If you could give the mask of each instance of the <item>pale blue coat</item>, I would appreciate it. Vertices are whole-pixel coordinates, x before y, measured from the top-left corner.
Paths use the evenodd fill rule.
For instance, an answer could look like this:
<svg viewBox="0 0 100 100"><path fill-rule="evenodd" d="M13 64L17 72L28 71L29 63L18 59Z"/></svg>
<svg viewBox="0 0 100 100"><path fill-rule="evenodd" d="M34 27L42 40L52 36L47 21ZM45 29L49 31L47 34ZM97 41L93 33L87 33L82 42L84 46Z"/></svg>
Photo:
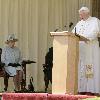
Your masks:
<svg viewBox="0 0 100 100"><path fill-rule="evenodd" d="M10 66L7 65L10 63L17 63L21 64L22 62L21 52L20 52L19 48L16 47L12 48L8 46L4 47L2 50L1 61L6 64L5 65L4 67L6 72L11 76L17 75L16 74L16 70L22 70L22 66L18 66L17 68Z"/></svg>

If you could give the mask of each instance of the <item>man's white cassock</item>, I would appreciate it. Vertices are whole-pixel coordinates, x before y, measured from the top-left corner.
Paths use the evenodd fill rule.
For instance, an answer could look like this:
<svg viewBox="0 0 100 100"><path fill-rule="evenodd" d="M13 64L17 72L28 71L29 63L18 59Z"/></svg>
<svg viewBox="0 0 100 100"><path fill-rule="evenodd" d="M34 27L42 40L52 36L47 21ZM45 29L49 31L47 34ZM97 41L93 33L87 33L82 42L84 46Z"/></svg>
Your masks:
<svg viewBox="0 0 100 100"><path fill-rule="evenodd" d="M81 41L79 45L80 45L79 48L79 59L78 76L78 92L85 92L100 93L100 52L98 38L97 38L100 31L100 20L94 17L90 17L85 21L82 20L78 22L72 31L74 34L75 32L75 27L76 29L76 33L81 35L91 40L86 43Z"/></svg>

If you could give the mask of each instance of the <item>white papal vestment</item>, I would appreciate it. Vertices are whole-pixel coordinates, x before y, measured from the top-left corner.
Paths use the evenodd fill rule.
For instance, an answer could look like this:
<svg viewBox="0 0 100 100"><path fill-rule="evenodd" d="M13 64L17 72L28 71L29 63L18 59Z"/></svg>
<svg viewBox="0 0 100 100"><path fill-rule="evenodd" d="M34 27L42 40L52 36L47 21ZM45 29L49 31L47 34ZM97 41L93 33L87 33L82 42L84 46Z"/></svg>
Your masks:
<svg viewBox="0 0 100 100"><path fill-rule="evenodd" d="M80 45L79 48L79 59L78 76L78 92L85 92L100 93L100 52L98 38L97 38L100 31L100 20L94 17L90 17L85 21L82 20L78 22L73 30L74 34L75 32L75 27L76 29L76 33L77 33L91 40L86 43L81 41L79 45Z"/></svg>

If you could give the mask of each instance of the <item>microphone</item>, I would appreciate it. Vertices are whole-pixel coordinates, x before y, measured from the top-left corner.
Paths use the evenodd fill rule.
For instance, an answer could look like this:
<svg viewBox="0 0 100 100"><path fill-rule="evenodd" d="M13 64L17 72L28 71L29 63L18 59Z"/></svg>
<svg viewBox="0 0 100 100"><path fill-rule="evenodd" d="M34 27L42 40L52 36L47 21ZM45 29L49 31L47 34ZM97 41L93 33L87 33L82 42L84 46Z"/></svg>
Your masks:
<svg viewBox="0 0 100 100"><path fill-rule="evenodd" d="M66 25L63 27L66 28L68 26Z"/></svg>
<svg viewBox="0 0 100 100"><path fill-rule="evenodd" d="M75 28L75 35L76 33L76 26Z"/></svg>
<svg viewBox="0 0 100 100"><path fill-rule="evenodd" d="M71 26L72 28L73 23L71 21L68 26L70 30ZM64 30L67 26L66 24L64 27Z"/></svg>
<svg viewBox="0 0 100 100"><path fill-rule="evenodd" d="M71 28L73 24L72 21L71 23L70 21L69 28Z"/></svg>

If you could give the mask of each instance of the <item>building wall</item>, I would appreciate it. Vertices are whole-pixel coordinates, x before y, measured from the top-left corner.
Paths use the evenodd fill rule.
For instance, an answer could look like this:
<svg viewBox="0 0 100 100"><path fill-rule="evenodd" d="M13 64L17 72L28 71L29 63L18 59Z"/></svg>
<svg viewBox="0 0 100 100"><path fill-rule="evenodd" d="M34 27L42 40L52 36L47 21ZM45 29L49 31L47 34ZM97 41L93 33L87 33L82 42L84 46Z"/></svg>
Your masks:
<svg viewBox="0 0 100 100"><path fill-rule="evenodd" d="M17 45L21 50L23 54L23 58L33 60L37 62L36 64L27 65L27 83L29 83L29 79L32 75L34 79L34 82L35 90L44 90L43 70L42 64L43 64L45 59L45 55L48 50L48 48L52 46L53 39L54 38L50 37L50 31L54 31L57 28L59 28L60 32L62 30L67 30L71 31L72 30L68 28L70 22L72 22L74 23L73 27L75 25L78 20L78 9L82 6L84 5L89 7L91 10L91 0L0 0L0 47L2 47L4 46L4 42L5 36L9 33L16 33L17 36L19 40L17 44ZM12 80L9 80L9 89L12 89L12 85L10 84L13 84ZM3 81L1 82L0 80L0 88L3 87ZM66 29L64 28L65 24L67 26Z"/></svg>

